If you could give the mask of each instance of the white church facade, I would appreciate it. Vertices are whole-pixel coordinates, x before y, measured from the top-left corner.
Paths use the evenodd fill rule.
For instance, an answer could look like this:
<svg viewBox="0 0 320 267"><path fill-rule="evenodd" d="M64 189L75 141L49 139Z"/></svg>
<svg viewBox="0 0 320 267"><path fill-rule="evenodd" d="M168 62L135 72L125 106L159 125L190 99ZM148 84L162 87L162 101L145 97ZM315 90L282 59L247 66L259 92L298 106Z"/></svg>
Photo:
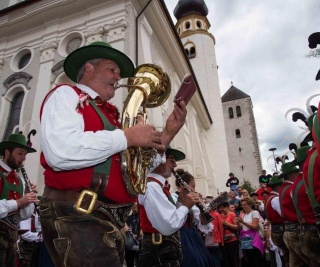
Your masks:
<svg viewBox="0 0 320 267"><path fill-rule="evenodd" d="M225 113L222 106L214 47L215 43L214 36L209 32L210 24L205 14L206 7L204 1L179 1L176 8L180 13L177 24L173 24L169 13L163 0L146 1L142 0L89 0L39 0L31 1L8 1L6 6L3 1L0 12L0 89L1 93L0 110L0 140L6 139L9 133L21 131L26 135L32 128L38 132L32 139L33 146L38 152L28 155L25 166L31 181L37 183L41 191L44 187L43 172L39 159L41 149L39 112L42 101L47 93L58 84L71 82L63 73L63 62L67 55L76 48L101 40L109 43L131 57L136 66L146 63L157 64L168 73L172 86L172 92L168 100L160 107L148 110L150 121L158 130L163 129L166 118L173 108L173 99L185 74L190 73L195 77L197 91L188 105L187 122L172 142L171 146L181 150L186 154L186 159L177 166L191 172L196 179L197 190L204 195L216 195L218 191L226 190L225 183L230 171L227 140L229 136L225 129ZM121 110L128 91L124 89L119 89L112 102ZM188 14L183 11L193 2L202 3Z"/></svg>

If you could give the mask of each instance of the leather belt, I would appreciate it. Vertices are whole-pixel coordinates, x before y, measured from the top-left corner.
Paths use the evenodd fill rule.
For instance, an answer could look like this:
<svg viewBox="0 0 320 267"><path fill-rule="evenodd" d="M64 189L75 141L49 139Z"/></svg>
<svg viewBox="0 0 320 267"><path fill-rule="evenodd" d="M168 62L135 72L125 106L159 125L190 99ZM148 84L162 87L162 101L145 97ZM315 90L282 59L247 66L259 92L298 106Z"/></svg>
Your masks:
<svg viewBox="0 0 320 267"><path fill-rule="evenodd" d="M49 187L46 186L44 190L43 197L44 198L55 200L62 201L74 204L76 206L76 210L80 212L80 213L89 214L93 211L97 210L100 206L104 204L104 203L97 200L97 195L95 192L88 190L84 190L80 193L72 190L65 191L59 190Z"/></svg>
<svg viewBox="0 0 320 267"><path fill-rule="evenodd" d="M285 231L293 232L296 231L302 230L302 228L300 224L299 223L291 222L285 222Z"/></svg>
<svg viewBox="0 0 320 267"><path fill-rule="evenodd" d="M280 233L284 232L285 228L283 224L271 224L271 232L276 233Z"/></svg>
<svg viewBox="0 0 320 267"><path fill-rule="evenodd" d="M126 221L129 214L132 208L133 203L118 204L111 204L107 203L97 200L97 196L96 193L86 189L81 192L80 193L72 190L64 191L45 186L43 197L49 199L54 200L61 201L73 204L75 206L75 210L83 214L89 214L94 213L94 216L101 217L97 215L97 211L100 215L101 214L114 224L120 229L124 227L124 222Z"/></svg>
<svg viewBox="0 0 320 267"><path fill-rule="evenodd" d="M317 224L304 224L301 226L303 230L318 230L317 226L315 225Z"/></svg>

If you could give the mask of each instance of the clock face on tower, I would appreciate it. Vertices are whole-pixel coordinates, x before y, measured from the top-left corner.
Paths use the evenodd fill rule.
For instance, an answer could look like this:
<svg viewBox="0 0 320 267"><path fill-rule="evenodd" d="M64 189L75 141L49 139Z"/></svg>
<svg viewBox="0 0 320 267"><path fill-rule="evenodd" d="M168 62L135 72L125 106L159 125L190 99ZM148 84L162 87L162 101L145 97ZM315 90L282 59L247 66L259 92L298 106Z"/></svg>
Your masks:
<svg viewBox="0 0 320 267"><path fill-rule="evenodd" d="M77 37L72 39L67 43L66 50L66 52L69 54L73 51L80 47L82 40L81 38Z"/></svg>

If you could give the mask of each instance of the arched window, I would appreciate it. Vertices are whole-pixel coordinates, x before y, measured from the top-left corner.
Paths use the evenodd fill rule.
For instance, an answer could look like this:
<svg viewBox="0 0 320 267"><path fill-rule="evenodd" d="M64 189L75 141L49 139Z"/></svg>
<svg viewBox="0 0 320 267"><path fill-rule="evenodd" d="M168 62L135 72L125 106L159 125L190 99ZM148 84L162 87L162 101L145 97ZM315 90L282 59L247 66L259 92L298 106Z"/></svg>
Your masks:
<svg viewBox="0 0 320 267"><path fill-rule="evenodd" d="M195 51L195 47L194 46L190 48L190 53L189 58L194 58L196 53Z"/></svg>
<svg viewBox="0 0 320 267"><path fill-rule="evenodd" d="M185 28L187 29L191 28L189 27L191 26L189 21L188 20L185 24Z"/></svg>
<svg viewBox="0 0 320 267"><path fill-rule="evenodd" d="M233 109L232 107L229 107L228 111L229 113L229 117L230 119L234 118Z"/></svg>
<svg viewBox="0 0 320 267"><path fill-rule="evenodd" d="M14 97L11 103L10 112L9 114L5 132L3 141L4 140L7 140L8 136L13 133L12 132L15 126L19 124L21 109L24 96L24 92L19 91Z"/></svg>
<svg viewBox="0 0 320 267"><path fill-rule="evenodd" d="M236 138L241 138L241 134L239 129L237 129L235 130Z"/></svg>
<svg viewBox="0 0 320 267"><path fill-rule="evenodd" d="M190 57L189 49L185 49L185 52L188 58Z"/></svg>
<svg viewBox="0 0 320 267"><path fill-rule="evenodd" d="M236 106L236 111L237 117L241 117L242 116L241 111L241 110L240 106Z"/></svg>
<svg viewBox="0 0 320 267"><path fill-rule="evenodd" d="M201 21L197 21L196 24L199 29L200 27L201 29L202 25Z"/></svg>

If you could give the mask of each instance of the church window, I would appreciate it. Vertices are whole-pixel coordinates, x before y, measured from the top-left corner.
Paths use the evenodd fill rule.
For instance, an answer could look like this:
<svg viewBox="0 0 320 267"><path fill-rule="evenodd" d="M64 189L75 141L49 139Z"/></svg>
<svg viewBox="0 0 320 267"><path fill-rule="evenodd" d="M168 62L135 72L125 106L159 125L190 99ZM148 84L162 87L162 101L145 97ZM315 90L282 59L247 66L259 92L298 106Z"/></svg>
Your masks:
<svg viewBox="0 0 320 267"><path fill-rule="evenodd" d="M237 117L241 117L242 116L241 111L241 110L240 106L236 106L236 111Z"/></svg>
<svg viewBox="0 0 320 267"><path fill-rule="evenodd" d="M198 28L202 28L202 24L201 21L197 21L196 24Z"/></svg>
<svg viewBox="0 0 320 267"><path fill-rule="evenodd" d="M80 37L76 37L72 39L67 43L66 50L66 52L69 54L78 48L79 48L82 42L82 39Z"/></svg>
<svg viewBox="0 0 320 267"><path fill-rule="evenodd" d="M230 106L228 110L229 114L229 117L230 119L234 118L233 108L231 107Z"/></svg>
<svg viewBox="0 0 320 267"><path fill-rule="evenodd" d="M190 55L189 50L190 49L185 49L185 52L188 57L188 59Z"/></svg>
<svg viewBox="0 0 320 267"><path fill-rule="evenodd" d="M185 28L187 29L191 28L189 27L191 26L189 21L188 20L185 24Z"/></svg>
<svg viewBox="0 0 320 267"><path fill-rule="evenodd" d="M237 129L235 130L236 138L241 138L241 134L239 129Z"/></svg>
<svg viewBox="0 0 320 267"><path fill-rule="evenodd" d="M14 97L11 103L10 112L9 114L5 132L3 140L7 140L8 136L13 133L13 130L16 125L19 125L20 116L22 104L24 96L24 92L19 91Z"/></svg>
<svg viewBox="0 0 320 267"><path fill-rule="evenodd" d="M27 53L23 55L20 59L18 63L18 69L20 70L24 68L29 62L31 58L31 52L27 52Z"/></svg>
<svg viewBox="0 0 320 267"><path fill-rule="evenodd" d="M190 48L190 53L189 58L195 58L196 52L195 51L195 47L194 46Z"/></svg>

